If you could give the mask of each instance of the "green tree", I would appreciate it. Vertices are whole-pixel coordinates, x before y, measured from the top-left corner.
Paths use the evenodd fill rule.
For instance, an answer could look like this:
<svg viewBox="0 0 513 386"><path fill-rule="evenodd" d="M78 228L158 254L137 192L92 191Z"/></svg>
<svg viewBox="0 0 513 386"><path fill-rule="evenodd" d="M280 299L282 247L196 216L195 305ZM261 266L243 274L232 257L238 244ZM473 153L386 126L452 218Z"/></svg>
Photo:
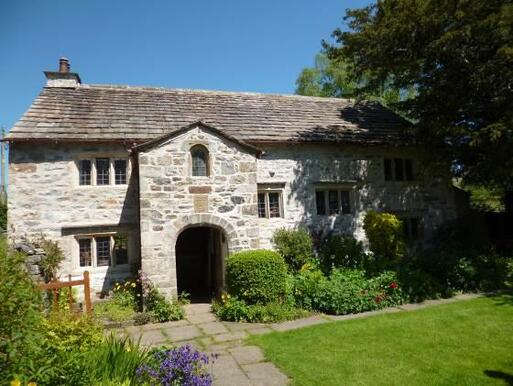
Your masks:
<svg viewBox="0 0 513 386"><path fill-rule="evenodd" d="M433 160L452 161L454 173L467 183L501 186L511 193L513 186L513 2L505 0L382 0L365 8L348 10L345 17L349 31L334 30L335 44L323 43L330 61L349 60L351 76L358 80L355 92L359 94L371 93L381 88L384 83L391 82L391 87L402 90L414 88L415 92L411 98L397 102L396 108L402 110L417 123L417 134L432 150Z"/></svg>
<svg viewBox="0 0 513 386"><path fill-rule="evenodd" d="M358 79L354 76L350 68L350 62L342 57L332 60L327 57L326 53L322 52L316 55L314 67L304 68L296 80L296 95L327 97L356 98L377 101L388 107L394 108L398 102L406 98L409 98L412 90L400 90L393 87L391 81L386 81L379 89L369 90L364 93L358 92L366 82L365 77Z"/></svg>

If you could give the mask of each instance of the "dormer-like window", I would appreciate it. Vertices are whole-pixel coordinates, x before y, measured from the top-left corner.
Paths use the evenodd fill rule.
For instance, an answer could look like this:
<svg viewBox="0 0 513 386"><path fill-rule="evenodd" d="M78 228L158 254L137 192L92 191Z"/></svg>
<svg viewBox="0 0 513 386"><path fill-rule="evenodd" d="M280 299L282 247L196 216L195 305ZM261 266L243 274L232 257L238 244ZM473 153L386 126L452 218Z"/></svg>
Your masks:
<svg viewBox="0 0 513 386"><path fill-rule="evenodd" d="M201 145L195 145L190 150L191 154L192 164L192 176L201 176L205 177L209 175L209 154L208 149Z"/></svg>

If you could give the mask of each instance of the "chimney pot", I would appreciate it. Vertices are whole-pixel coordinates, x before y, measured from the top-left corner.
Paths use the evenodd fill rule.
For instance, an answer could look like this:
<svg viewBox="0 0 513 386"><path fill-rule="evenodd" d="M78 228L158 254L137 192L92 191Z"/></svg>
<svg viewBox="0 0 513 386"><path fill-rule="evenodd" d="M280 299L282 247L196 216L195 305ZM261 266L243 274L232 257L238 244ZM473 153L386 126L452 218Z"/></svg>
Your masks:
<svg viewBox="0 0 513 386"><path fill-rule="evenodd" d="M69 60L65 57L61 57L59 60L59 72L62 73L69 73L70 71L70 67Z"/></svg>

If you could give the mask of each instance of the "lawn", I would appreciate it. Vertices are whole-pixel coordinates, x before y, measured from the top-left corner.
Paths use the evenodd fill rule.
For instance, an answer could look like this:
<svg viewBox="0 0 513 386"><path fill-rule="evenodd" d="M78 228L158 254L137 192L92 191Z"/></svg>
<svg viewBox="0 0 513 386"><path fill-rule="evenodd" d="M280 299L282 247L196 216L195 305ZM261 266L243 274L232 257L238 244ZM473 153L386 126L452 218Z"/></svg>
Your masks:
<svg viewBox="0 0 513 386"><path fill-rule="evenodd" d="M283 333L278 332L250 338L252 342L262 347L267 358L274 362L292 379L295 385L513 385L513 296L504 295L456 302L413 311L379 315L365 319L351 320L325 324Z"/></svg>

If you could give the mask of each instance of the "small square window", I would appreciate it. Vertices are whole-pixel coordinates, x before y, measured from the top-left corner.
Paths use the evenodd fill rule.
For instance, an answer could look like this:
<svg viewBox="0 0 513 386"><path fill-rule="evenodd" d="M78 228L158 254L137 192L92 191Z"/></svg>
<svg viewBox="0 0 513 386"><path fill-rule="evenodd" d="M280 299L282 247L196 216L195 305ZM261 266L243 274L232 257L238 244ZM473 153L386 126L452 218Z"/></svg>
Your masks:
<svg viewBox="0 0 513 386"><path fill-rule="evenodd" d="M266 192L268 191L258 193L258 216L261 218L277 218L282 217L282 213L281 192Z"/></svg>
<svg viewBox="0 0 513 386"><path fill-rule="evenodd" d="M123 235L119 234L114 236L114 240L115 262L116 265L127 264L128 262L128 240L126 235Z"/></svg>
<svg viewBox="0 0 513 386"><path fill-rule="evenodd" d="M392 160L390 159L385 159L384 162L384 167L385 181L390 181L393 179L392 174Z"/></svg>
<svg viewBox="0 0 513 386"><path fill-rule="evenodd" d="M115 160L114 163L115 185L122 185L127 183L127 161L125 160Z"/></svg>
<svg viewBox="0 0 513 386"><path fill-rule="evenodd" d="M398 181L402 181L404 180L404 176L403 161L402 159L394 159L395 167L395 180Z"/></svg>
<svg viewBox="0 0 513 386"><path fill-rule="evenodd" d="M110 163L108 158L100 158L96 159L96 179L97 185L109 185L110 181Z"/></svg>
<svg viewBox="0 0 513 386"><path fill-rule="evenodd" d="M258 216L261 218L265 218L266 216L266 205L265 194L263 193L259 193L258 196Z"/></svg>
<svg viewBox="0 0 513 386"><path fill-rule="evenodd" d="M79 162L79 185L91 185L91 175L92 165L91 160L82 160L80 161Z"/></svg>
<svg viewBox="0 0 513 386"><path fill-rule="evenodd" d="M111 262L110 237L98 237L94 240L96 240L96 256L97 266L110 266Z"/></svg>
<svg viewBox="0 0 513 386"><path fill-rule="evenodd" d="M340 193L336 190L331 190L329 191L328 192L328 210L330 215L333 214L338 214L339 212L339 198L338 193Z"/></svg>
<svg viewBox="0 0 513 386"><path fill-rule="evenodd" d="M317 214L320 215L324 215L326 214L326 210L325 193L324 191L316 191L316 206Z"/></svg>
<svg viewBox="0 0 513 386"><path fill-rule="evenodd" d="M80 239L79 242L79 263L80 267L87 267L92 266L92 250L91 245L92 239Z"/></svg>
<svg viewBox="0 0 513 386"><path fill-rule="evenodd" d="M269 217L273 218L280 217L281 217L280 202L280 194L275 192L276 193L269 193Z"/></svg>
<svg viewBox="0 0 513 386"><path fill-rule="evenodd" d="M341 211L342 214L349 214L350 212L350 198L349 191L340 191L340 195Z"/></svg>

